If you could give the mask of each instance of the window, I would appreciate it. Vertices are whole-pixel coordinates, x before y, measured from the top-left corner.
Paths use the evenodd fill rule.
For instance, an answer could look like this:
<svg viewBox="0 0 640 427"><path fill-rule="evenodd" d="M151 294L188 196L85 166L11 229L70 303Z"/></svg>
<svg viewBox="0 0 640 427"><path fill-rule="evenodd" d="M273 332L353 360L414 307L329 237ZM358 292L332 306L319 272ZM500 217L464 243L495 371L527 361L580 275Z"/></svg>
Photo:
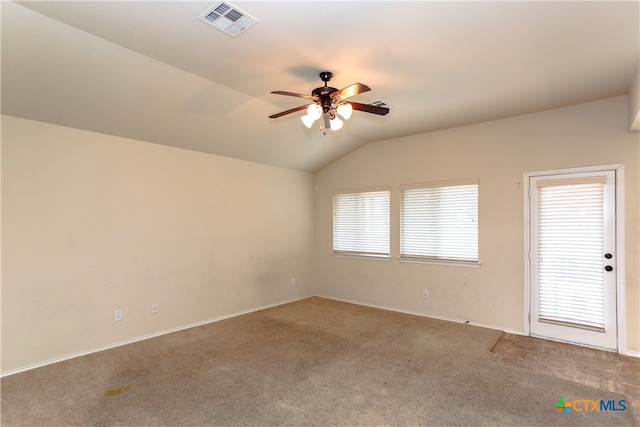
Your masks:
<svg viewBox="0 0 640 427"><path fill-rule="evenodd" d="M478 182L468 182L437 184L406 187L401 190L401 258L410 259L478 263Z"/></svg>
<svg viewBox="0 0 640 427"><path fill-rule="evenodd" d="M390 253L389 237L390 233L389 219L390 213L390 190L381 190L377 191L370 191L334 194L333 201L333 254L388 257Z"/></svg>

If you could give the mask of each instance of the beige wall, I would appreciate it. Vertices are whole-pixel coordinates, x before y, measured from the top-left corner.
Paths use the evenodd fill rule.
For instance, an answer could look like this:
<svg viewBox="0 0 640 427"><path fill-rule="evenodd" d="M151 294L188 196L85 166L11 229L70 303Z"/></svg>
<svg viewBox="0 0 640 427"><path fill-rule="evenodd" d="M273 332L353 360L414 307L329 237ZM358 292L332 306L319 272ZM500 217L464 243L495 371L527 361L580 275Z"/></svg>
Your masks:
<svg viewBox="0 0 640 427"><path fill-rule="evenodd" d="M316 174L316 225L314 274L316 290L320 295L400 310L472 322L520 332L524 330L524 218L523 173L588 166L624 163L626 171L626 343L628 351L639 352L640 298L638 280L639 146L638 133L629 133L627 96L475 125L369 144ZM477 268L403 263L397 261L399 247L398 186L402 184L467 179L479 179L479 249L481 266ZM387 261L332 257L332 192L337 189L372 187L390 185L392 189L391 235L392 261ZM421 289L430 290L430 299L421 298Z"/></svg>
<svg viewBox="0 0 640 427"><path fill-rule="evenodd" d="M313 175L305 173L5 116L2 120L2 373L230 314L308 296L311 292L310 261L313 227ZM113 322L113 309L123 308L124 320ZM150 314L151 303L159 303L160 311L155 316Z"/></svg>

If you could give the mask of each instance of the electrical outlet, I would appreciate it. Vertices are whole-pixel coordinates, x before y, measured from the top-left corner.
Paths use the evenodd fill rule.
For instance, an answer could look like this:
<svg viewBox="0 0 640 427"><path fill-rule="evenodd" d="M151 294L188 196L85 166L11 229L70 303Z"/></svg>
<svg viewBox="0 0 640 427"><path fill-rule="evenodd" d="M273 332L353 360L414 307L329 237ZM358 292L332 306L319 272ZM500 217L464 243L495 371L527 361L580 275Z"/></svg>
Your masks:
<svg viewBox="0 0 640 427"><path fill-rule="evenodd" d="M123 317L122 309L115 309L114 312L114 322L121 321Z"/></svg>
<svg viewBox="0 0 640 427"><path fill-rule="evenodd" d="M291 278L291 286L295 286L296 284L296 280L295 278Z"/></svg>
<svg viewBox="0 0 640 427"><path fill-rule="evenodd" d="M423 297L425 298L429 298L429 291L427 289L423 289L422 294Z"/></svg>
<svg viewBox="0 0 640 427"><path fill-rule="evenodd" d="M155 303L151 304L151 313L153 314L157 314L159 310L159 308L158 303Z"/></svg>

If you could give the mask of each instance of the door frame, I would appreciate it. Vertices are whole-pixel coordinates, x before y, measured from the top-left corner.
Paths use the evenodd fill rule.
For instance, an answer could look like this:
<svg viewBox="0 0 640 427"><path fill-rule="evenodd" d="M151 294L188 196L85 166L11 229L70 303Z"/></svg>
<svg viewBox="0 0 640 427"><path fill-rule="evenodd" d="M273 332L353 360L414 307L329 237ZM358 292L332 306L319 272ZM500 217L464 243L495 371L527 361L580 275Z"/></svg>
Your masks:
<svg viewBox="0 0 640 427"><path fill-rule="evenodd" d="M530 219L530 206L531 178L547 175L557 175L574 173L615 171L615 188L616 256L617 260L616 269L617 353L626 354L625 292L625 200L624 196L625 182L625 169L623 164L605 165L530 172L523 173L524 223L524 313L524 335L530 336L531 296L531 278L530 239L531 226Z"/></svg>

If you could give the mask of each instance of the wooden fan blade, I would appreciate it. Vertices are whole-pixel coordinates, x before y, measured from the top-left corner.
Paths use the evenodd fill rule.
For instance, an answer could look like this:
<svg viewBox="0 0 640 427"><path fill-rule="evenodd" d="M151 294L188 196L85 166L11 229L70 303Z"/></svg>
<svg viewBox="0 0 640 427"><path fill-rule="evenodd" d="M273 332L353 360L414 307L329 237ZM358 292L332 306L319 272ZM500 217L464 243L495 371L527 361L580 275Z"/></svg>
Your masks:
<svg viewBox="0 0 640 427"><path fill-rule="evenodd" d="M331 94L331 98L335 101L342 100L371 90L371 88L363 84L359 83L355 83Z"/></svg>
<svg viewBox="0 0 640 427"><path fill-rule="evenodd" d="M313 96L309 95L302 94L289 92L285 91L273 91L270 93L275 94L298 97L308 99L313 99Z"/></svg>
<svg viewBox="0 0 640 427"><path fill-rule="evenodd" d="M308 108L308 104L300 106L299 106L292 109L288 110L275 114L269 116L269 118L278 118L285 115L299 111L304 110Z"/></svg>
<svg viewBox="0 0 640 427"><path fill-rule="evenodd" d="M352 106L354 110L357 110L380 115L385 115L390 112L390 108L375 106L376 105L365 104L349 101L348 103Z"/></svg>

